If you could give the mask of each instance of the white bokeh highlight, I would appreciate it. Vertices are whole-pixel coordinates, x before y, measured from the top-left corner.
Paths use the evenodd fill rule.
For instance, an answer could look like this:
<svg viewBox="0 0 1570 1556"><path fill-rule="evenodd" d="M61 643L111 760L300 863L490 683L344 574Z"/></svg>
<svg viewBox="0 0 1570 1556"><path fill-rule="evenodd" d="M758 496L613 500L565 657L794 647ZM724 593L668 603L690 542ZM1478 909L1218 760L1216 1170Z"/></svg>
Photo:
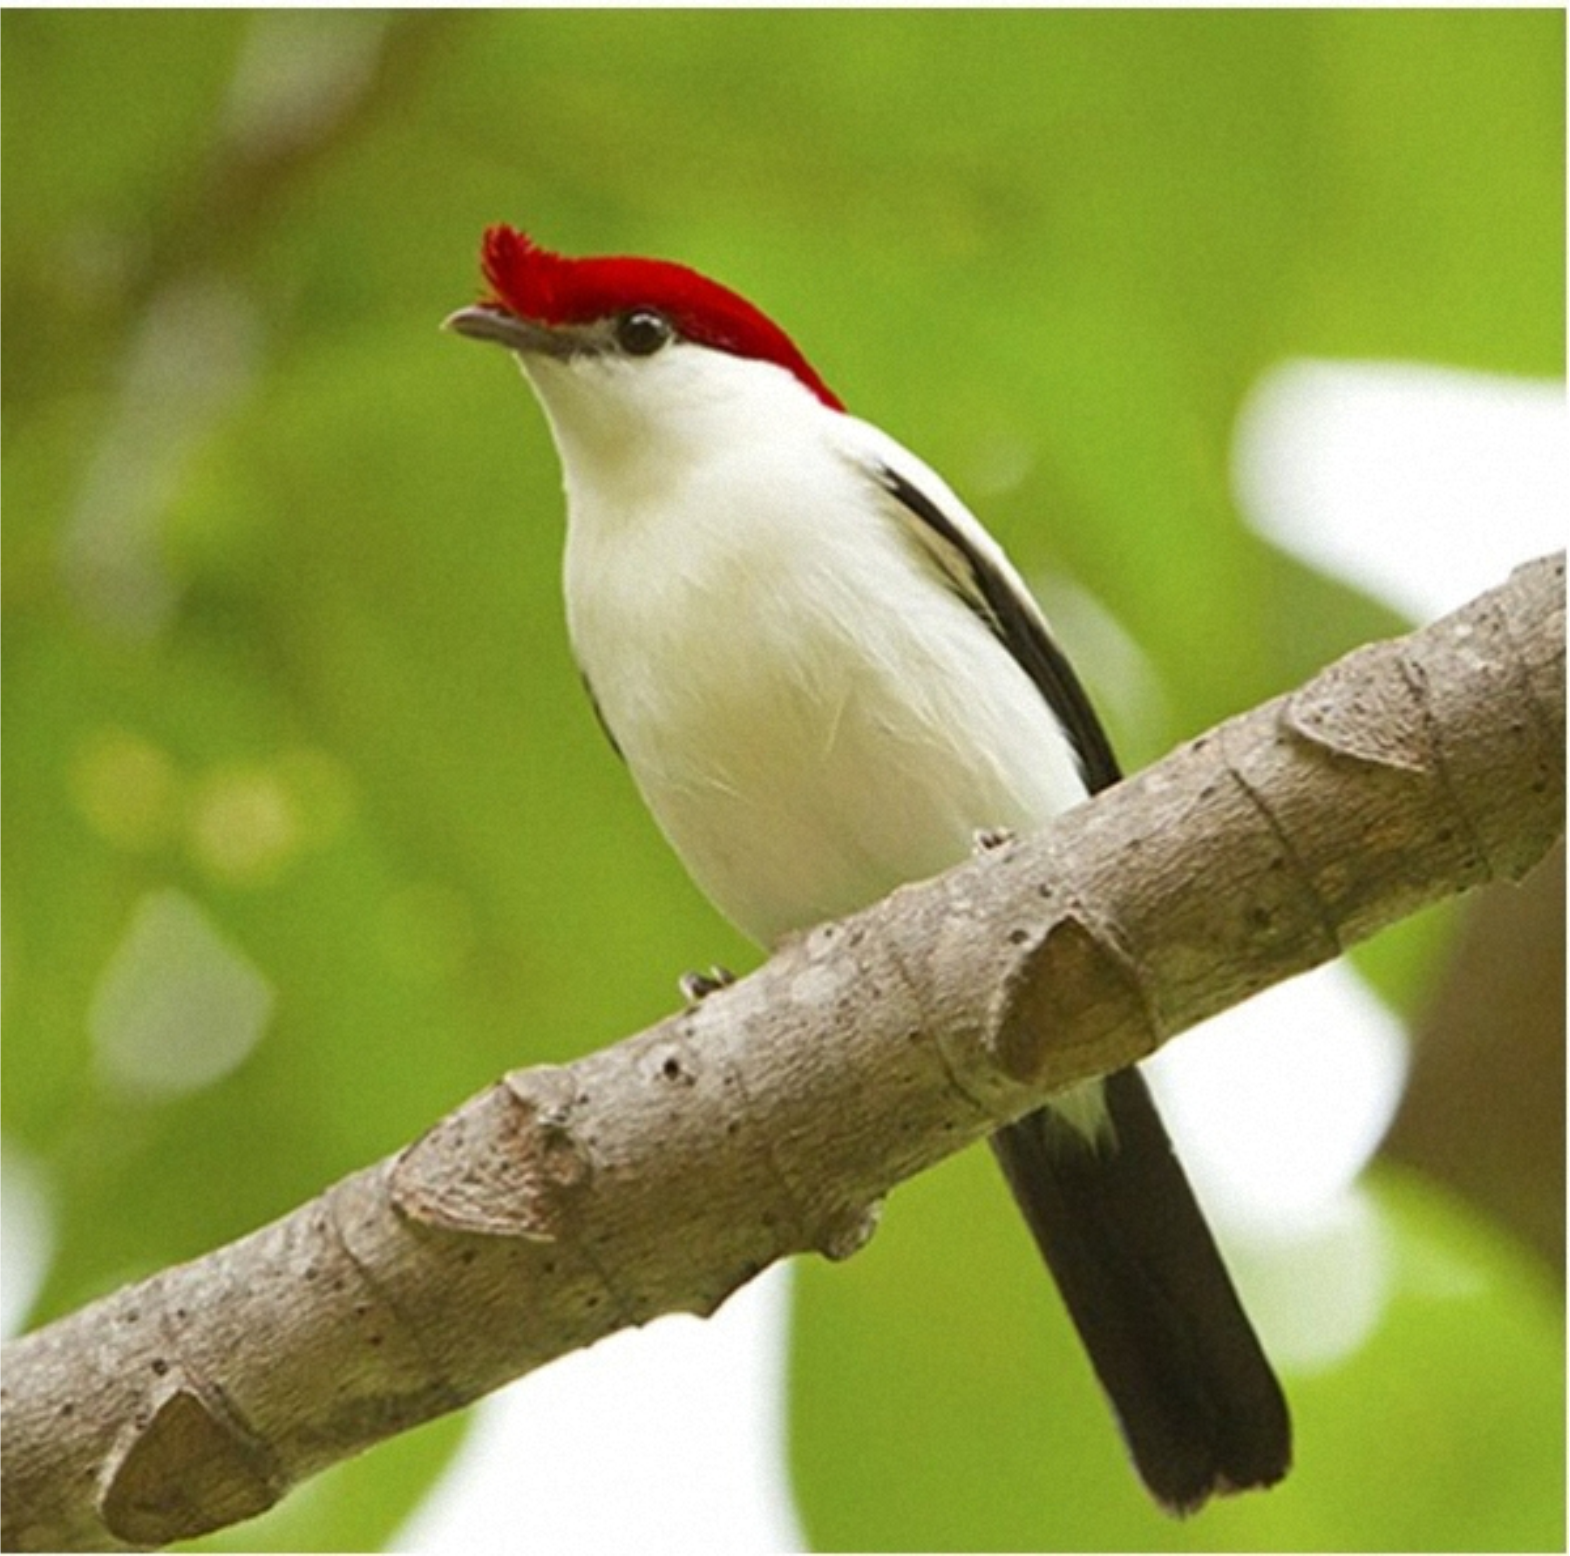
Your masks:
<svg viewBox="0 0 1570 1556"><path fill-rule="evenodd" d="M783 1264L766 1271L707 1320L674 1314L565 1357L487 1399L451 1473L398 1536L394 1550L468 1556L471 1552L516 1548L568 1556L597 1556L606 1551L636 1552L640 1556L755 1556L804 1548L784 1473L783 1387L791 1271Z"/></svg>
<svg viewBox="0 0 1570 1556"><path fill-rule="evenodd" d="M1240 1232L1282 1237L1292 1232L1316 1229L1354 1184L1388 1128L1401 1096L1407 1068L1407 1046L1400 1024L1343 961L1277 985L1194 1029L1143 1065L1191 1178L1208 1211Z"/></svg>
<svg viewBox="0 0 1570 1556"><path fill-rule="evenodd" d="M0 1335L9 1338L19 1332L46 1276L55 1241L46 1175L37 1160L8 1142L0 1143Z"/></svg>
<svg viewBox="0 0 1570 1556"><path fill-rule="evenodd" d="M1234 440L1234 487L1240 509L1259 533L1320 570L1361 587L1421 624L1456 607L1504 579L1513 566L1564 546L1570 491L1563 383L1403 363L1297 360L1265 374L1244 404Z"/></svg>
<svg viewBox="0 0 1570 1556"><path fill-rule="evenodd" d="M173 887L144 894L134 909L128 929L101 974L88 1013L88 1029L99 1074L111 1087L142 1096L176 1096L213 1084L239 1067L263 1036L275 1005L273 986L194 898Z"/></svg>
<svg viewBox="0 0 1570 1556"><path fill-rule="evenodd" d="M1290 1373L1322 1370L1358 1348L1384 1310L1390 1260L1377 1216L1356 1184L1400 1104L1407 1068L1407 1043L1400 1024L1345 961L1338 961L1266 991L1185 1034L1143 1065L1176 1146L1228 1259L1246 1305L1276 1366Z"/></svg>

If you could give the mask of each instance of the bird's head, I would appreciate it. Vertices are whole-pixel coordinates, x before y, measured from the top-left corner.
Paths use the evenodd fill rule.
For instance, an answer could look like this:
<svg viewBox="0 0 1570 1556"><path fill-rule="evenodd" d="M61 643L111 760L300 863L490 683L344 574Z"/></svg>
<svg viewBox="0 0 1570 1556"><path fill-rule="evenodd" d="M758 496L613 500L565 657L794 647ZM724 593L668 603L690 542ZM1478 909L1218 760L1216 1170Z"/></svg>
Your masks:
<svg viewBox="0 0 1570 1556"><path fill-rule="evenodd" d="M842 410L840 402L781 329L737 293L679 264L635 257L567 257L543 248L512 227L496 224L485 233L481 265L489 288L480 301L449 316L444 325L459 334L502 345L514 353L544 404L565 455L575 446L627 452L647 438L662 443L731 416L767 417L794 403Z"/></svg>

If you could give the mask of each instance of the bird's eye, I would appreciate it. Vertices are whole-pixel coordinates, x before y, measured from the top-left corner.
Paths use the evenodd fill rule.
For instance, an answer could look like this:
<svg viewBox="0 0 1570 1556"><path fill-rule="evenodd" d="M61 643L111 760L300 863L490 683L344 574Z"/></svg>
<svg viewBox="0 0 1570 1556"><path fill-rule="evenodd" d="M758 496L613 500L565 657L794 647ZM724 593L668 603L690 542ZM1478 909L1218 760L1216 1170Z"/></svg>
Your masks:
<svg viewBox="0 0 1570 1556"><path fill-rule="evenodd" d="M651 310L634 310L623 315L618 319L615 330L617 343L629 356L649 356L661 349L674 337L674 328L664 316Z"/></svg>

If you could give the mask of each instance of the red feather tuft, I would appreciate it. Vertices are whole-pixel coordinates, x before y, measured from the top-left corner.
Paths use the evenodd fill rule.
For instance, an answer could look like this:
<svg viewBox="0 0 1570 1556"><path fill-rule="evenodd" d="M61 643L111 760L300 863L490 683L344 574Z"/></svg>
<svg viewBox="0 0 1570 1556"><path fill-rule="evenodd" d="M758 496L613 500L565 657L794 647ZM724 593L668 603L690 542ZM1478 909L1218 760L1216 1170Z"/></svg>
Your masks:
<svg viewBox="0 0 1570 1556"><path fill-rule="evenodd" d="M482 245L482 267L491 291L486 303L544 325L583 324L641 307L658 311L670 319L684 338L737 356L774 363L788 370L825 404L838 411L844 408L786 334L741 296L686 267L669 262L627 257L570 258L540 247L521 231L499 224L487 228Z"/></svg>

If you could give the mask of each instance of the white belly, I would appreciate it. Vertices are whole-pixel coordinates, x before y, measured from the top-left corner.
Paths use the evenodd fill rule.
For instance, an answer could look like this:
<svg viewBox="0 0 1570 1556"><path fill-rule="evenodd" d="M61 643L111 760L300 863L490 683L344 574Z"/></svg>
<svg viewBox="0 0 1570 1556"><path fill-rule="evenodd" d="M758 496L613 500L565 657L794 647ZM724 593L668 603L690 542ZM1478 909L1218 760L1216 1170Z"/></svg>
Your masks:
<svg viewBox="0 0 1570 1556"><path fill-rule="evenodd" d="M598 547L568 543L569 615L576 653L649 808L697 883L736 926L767 946L787 932L863 907L904 882L934 874L966 858L980 828L1032 829L1085 796L1067 743L1039 692L982 622L945 587L898 526L836 544L815 532L809 546L782 514L756 524L676 537L621 532L611 565Z"/></svg>

